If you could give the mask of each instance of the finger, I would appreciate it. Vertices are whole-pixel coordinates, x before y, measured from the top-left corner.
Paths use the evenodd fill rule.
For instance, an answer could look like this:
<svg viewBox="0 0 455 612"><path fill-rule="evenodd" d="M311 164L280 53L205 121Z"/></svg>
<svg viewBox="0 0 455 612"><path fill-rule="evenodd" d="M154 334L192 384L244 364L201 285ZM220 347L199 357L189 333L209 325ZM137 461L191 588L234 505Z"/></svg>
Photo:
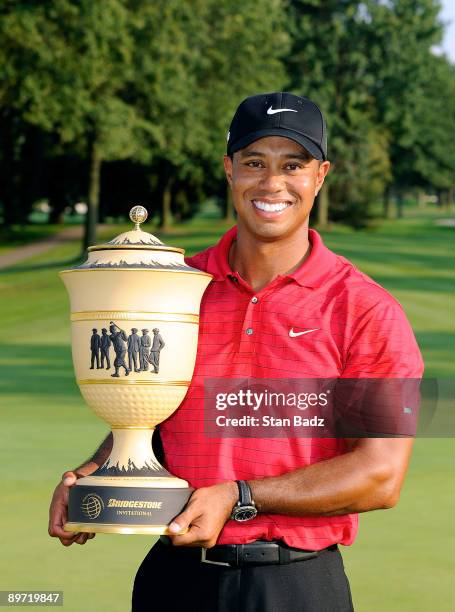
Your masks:
<svg viewBox="0 0 455 612"><path fill-rule="evenodd" d="M62 474L62 481L65 486L69 487L73 486L76 482L77 481L77 477L75 473L71 471L68 471Z"/></svg>
<svg viewBox="0 0 455 612"><path fill-rule="evenodd" d="M55 505L50 514L49 521L49 534L53 537L57 537L67 539L74 534L71 532L65 531L63 527L67 521L67 509L66 505L60 503Z"/></svg>
<svg viewBox="0 0 455 612"><path fill-rule="evenodd" d="M54 521L56 522L51 522L48 531L50 536L53 537L65 538L66 539L72 536L72 532L67 532L69 531L64 530L64 522L63 524L58 520Z"/></svg>
<svg viewBox="0 0 455 612"><path fill-rule="evenodd" d="M75 541L77 537L79 537L80 533L73 533L65 532L66 536L59 537L59 539L62 545L66 547L71 546Z"/></svg>
<svg viewBox="0 0 455 612"><path fill-rule="evenodd" d="M87 533L81 533L74 541L78 544L82 545L85 544L88 538L89 534Z"/></svg>
<svg viewBox="0 0 455 612"><path fill-rule="evenodd" d="M60 538L60 541L63 546L67 547L71 546L74 542L74 540L73 538L69 539L66 539Z"/></svg>
<svg viewBox="0 0 455 612"><path fill-rule="evenodd" d="M178 523L174 521L168 526L167 531L168 529L168 535L173 536L183 535L183 534L187 533L190 527L189 526L179 522L180 523Z"/></svg>
<svg viewBox="0 0 455 612"><path fill-rule="evenodd" d="M192 522L200 515L199 511L196 512L191 510L191 505L186 509L181 514L174 518L168 526L168 531L170 535L176 535L186 533L190 526Z"/></svg>
<svg viewBox="0 0 455 612"><path fill-rule="evenodd" d="M49 535L51 535L51 537L56 537L60 538L67 539L73 536L73 534L64 530L62 526L57 524L55 524L50 527L49 531Z"/></svg>
<svg viewBox="0 0 455 612"><path fill-rule="evenodd" d="M69 490L60 483L56 488L53 494L50 506L49 507L49 527L57 520L64 511L66 512L68 502L69 494Z"/></svg>
<svg viewBox="0 0 455 612"><path fill-rule="evenodd" d="M205 539L201 537L201 533L199 529L195 526L191 526L186 533L179 535L170 535L170 538L174 546L203 546L205 542Z"/></svg>

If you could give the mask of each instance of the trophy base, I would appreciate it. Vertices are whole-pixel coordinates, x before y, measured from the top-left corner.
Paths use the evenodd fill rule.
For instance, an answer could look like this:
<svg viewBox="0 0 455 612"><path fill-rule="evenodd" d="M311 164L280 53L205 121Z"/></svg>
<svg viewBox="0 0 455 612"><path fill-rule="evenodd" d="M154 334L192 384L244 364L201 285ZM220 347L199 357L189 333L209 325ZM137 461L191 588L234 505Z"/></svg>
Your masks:
<svg viewBox="0 0 455 612"><path fill-rule="evenodd" d="M108 477L90 476L81 479L70 489L68 507L68 521L64 526L65 531L73 532L168 535L168 526L174 517L181 513L193 491L186 481L174 477L162 478Z"/></svg>

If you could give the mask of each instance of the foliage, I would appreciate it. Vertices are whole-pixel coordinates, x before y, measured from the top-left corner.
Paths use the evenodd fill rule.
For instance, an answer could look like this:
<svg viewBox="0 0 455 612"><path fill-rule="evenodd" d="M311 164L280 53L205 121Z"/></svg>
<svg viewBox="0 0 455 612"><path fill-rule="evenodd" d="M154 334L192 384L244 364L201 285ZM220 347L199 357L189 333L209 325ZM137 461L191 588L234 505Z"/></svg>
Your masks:
<svg viewBox="0 0 455 612"><path fill-rule="evenodd" d="M365 16L360 10L361 3L356 0L295 0L290 4L294 20L293 48L287 63L291 89L313 99L323 109L328 126L329 158L333 165L327 179L330 196L331 219L344 218L352 223L363 223L368 216L368 206L383 190L389 169L385 145L387 137L378 130L372 119L372 102L370 91L374 78L369 70L368 41L365 28Z"/></svg>
<svg viewBox="0 0 455 612"><path fill-rule="evenodd" d="M133 63L136 68L134 84L130 93L141 112L156 129L149 133L148 146L142 150L141 162L151 162L159 171L159 192L174 187L174 193L179 191L178 184L182 182L192 189L202 186L208 174L220 179L221 175L221 157L224 151L226 133L230 118L240 98L263 89L275 89L281 87L285 77L283 68L278 58L287 50L287 35L282 30L283 14L280 1L266 0L258 11L257 1L249 0L237 0L223 4L215 0L197 0L191 3L183 3L179 0L166 0L159 2L138 1L134 3L134 40ZM257 53L256 40L262 40L261 55Z"/></svg>
<svg viewBox="0 0 455 612"><path fill-rule="evenodd" d="M372 92L374 103L375 121L389 133L390 139L388 152L392 167L392 180L395 186L402 189L419 183L422 177L417 166L419 143L422 139L420 120L424 113L429 120L429 136L434 139L433 126L441 123L446 114L440 114L432 102L436 95L440 98L441 90L431 91L434 70L437 60L432 52L432 48L440 43L442 35L442 27L438 20L440 5L439 0L396 0L386 3L374 0L368 4L370 19L368 31L370 41L369 58L372 72L376 77L373 83ZM447 72L447 86L451 79ZM447 67L447 61L441 60Z"/></svg>
<svg viewBox="0 0 455 612"><path fill-rule="evenodd" d="M221 161L230 118L239 102L248 95L285 88L316 100L327 117L331 171L328 176L329 218L359 227L369 222L373 204L392 189L398 194L415 187L447 194L453 193L455 168L455 73L447 59L434 53L442 35L439 0L243 0L195 0L187 3L180 0L57 0L39 3L28 0L11 0L0 5L0 167L4 178L0 184L0 202L5 226L24 219L37 199L48 199L56 222L64 208L83 198L90 203L87 241L93 241L100 199L102 214L124 214L131 197L141 201L167 226L173 213L179 218L191 217L200 201L213 195L223 203L226 192Z"/></svg>

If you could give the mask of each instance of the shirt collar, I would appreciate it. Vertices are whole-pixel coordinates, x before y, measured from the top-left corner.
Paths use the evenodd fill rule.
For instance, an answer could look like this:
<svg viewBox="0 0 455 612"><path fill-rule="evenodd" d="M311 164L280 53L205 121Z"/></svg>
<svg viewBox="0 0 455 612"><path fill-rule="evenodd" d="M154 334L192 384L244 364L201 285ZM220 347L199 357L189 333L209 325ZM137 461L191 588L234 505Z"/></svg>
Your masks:
<svg viewBox="0 0 455 612"><path fill-rule="evenodd" d="M207 263L206 271L213 275L213 281L221 281L225 280L227 276L231 276L235 275L234 271L229 267L228 259L230 248L237 235L237 227L235 226L227 231L221 238L217 244L210 251Z"/></svg>
<svg viewBox="0 0 455 612"><path fill-rule="evenodd" d="M324 244L321 237L315 229L309 229L309 239L312 249L309 257L296 271L283 277L291 280L304 287L315 288L320 286L333 273L337 259L336 254L329 250ZM237 235L237 227L235 226L228 230L210 252L207 264L207 272L213 275L215 281L221 281L226 279L226 277L239 276L229 266L228 259L230 248Z"/></svg>
<svg viewBox="0 0 455 612"><path fill-rule="evenodd" d="M285 276L296 281L299 285L307 287L314 288L321 286L329 277L333 275L338 259L337 255L327 248L324 244L321 237L317 231L313 229L309 229L309 240L312 247L310 255L300 267L294 273Z"/></svg>

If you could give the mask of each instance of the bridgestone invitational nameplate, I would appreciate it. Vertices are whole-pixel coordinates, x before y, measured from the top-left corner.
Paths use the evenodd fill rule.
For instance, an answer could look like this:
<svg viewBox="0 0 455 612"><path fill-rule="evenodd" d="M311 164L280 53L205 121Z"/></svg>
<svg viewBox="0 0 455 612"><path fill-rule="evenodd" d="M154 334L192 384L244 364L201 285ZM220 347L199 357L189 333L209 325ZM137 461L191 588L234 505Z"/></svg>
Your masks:
<svg viewBox="0 0 455 612"><path fill-rule="evenodd" d="M188 499L188 489L153 489L141 487L87 486L76 486L71 491L71 501L68 518L69 523L85 524L90 523L91 531L112 532L123 532L128 533L128 527L139 527L131 530L137 533L140 527L162 526L164 531L169 521L169 516L173 517L180 513Z"/></svg>
<svg viewBox="0 0 455 612"><path fill-rule="evenodd" d="M166 534L169 522L182 511L192 492L187 482L170 474L155 458L151 442L154 428L172 414L184 399L194 371L197 346L200 300L212 276L185 264L182 249L165 245L153 235L141 230L139 225L147 218L147 210L138 205L129 212L135 228L102 245L90 247L87 262L60 273L70 296L71 308L73 362L78 385L85 400L92 410L112 427L113 447L110 455L103 465L92 474L78 480L70 490L67 522L64 530L75 532L137 533Z"/></svg>

